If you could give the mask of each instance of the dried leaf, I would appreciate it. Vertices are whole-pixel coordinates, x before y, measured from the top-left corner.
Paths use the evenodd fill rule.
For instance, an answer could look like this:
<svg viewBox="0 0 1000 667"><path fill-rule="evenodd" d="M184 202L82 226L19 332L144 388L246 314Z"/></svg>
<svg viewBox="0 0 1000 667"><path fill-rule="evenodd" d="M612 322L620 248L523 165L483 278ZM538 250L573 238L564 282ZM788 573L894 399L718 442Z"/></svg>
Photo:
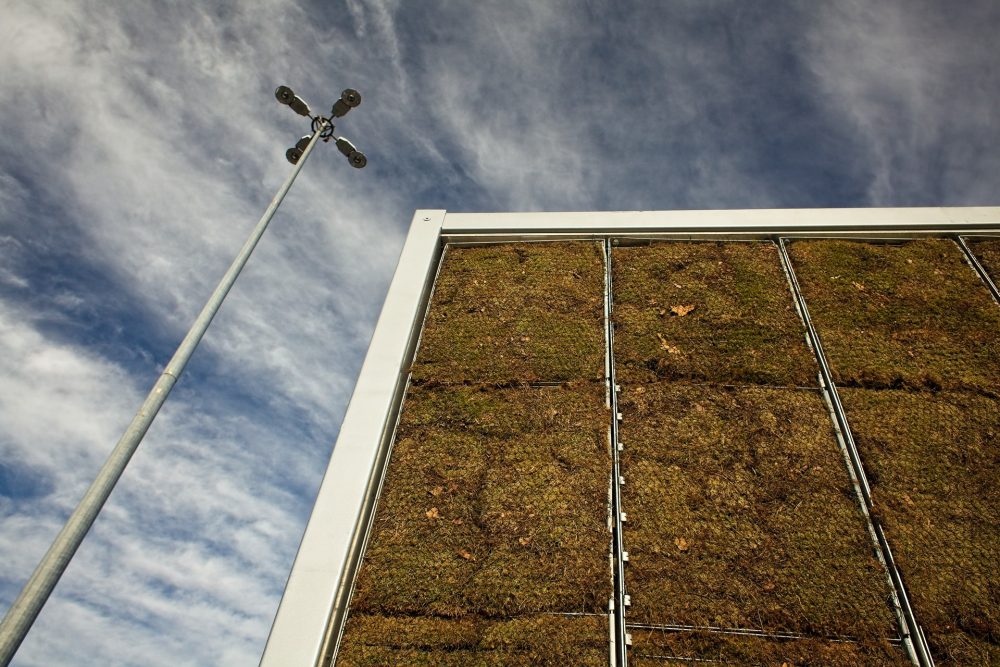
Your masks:
<svg viewBox="0 0 1000 667"><path fill-rule="evenodd" d="M444 489L442 486L438 486L434 488L429 492L431 495L436 497L441 495L444 491Z"/></svg>
<svg viewBox="0 0 1000 667"><path fill-rule="evenodd" d="M523 546L529 544L531 540L530 537L522 537L518 539L518 542Z"/></svg>
<svg viewBox="0 0 1000 667"><path fill-rule="evenodd" d="M763 589L766 591L772 591L775 589L775 585L773 581L768 581L763 585Z"/></svg>
<svg viewBox="0 0 1000 667"><path fill-rule="evenodd" d="M677 537L674 541L678 549L682 552L688 551L690 545L687 540L682 537Z"/></svg>
<svg viewBox="0 0 1000 667"><path fill-rule="evenodd" d="M859 291L863 291L866 289L865 288L864 284L857 282L852 282L852 285Z"/></svg>
<svg viewBox="0 0 1000 667"><path fill-rule="evenodd" d="M692 305L679 305L671 306L670 311L673 315L680 317L686 316L689 313L695 309L695 305L691 304Z"/></svg>
<svg viewBox="0 0 1000 667"><path fill-rule="evenodd" d="M432 507L425 513L426 517L430 519L435 519L440 518L438 509L436 507Z"/></svg>
<svg viewBox="0 0 1000 667"><path fill-rule="evenodd" d="M462 558L469 561L476 561L476 557L466 549L458 549L457 554Z"/></svg>
<svg viewBox="0 0 1000 667"><path fill-rule="evenodd" d="M680 352L679 348L671 345L668 342L661 334L657 333L656 335L660 342L660 345L662 349L672 354L679 354Z"/></svg>

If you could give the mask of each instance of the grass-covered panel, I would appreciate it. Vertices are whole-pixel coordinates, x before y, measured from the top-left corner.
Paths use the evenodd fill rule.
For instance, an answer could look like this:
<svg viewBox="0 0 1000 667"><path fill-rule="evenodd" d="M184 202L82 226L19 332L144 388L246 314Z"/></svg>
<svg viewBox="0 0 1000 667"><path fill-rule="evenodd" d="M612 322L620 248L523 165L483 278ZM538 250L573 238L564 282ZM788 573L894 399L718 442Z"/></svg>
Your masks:
<svg viewBox="0 0 1000 667"><path fill-rule="evenodd" d="M881 516L891 548L902 572L919 619L927 632L938 665L1000 664L1000 401L965 393L923 393L842 389L840 394L871 483L876 512Z"/></svg>
<svg viewBox="0 0 1000 667"><path fill-rule="evenodd" d="M1000 239L993 239L991 240L970 240L968 244L973 253L985 269L992 279L994 283L1000 285Z"/></svg>
<svg viewBox="0 0 1000 667"><path fill-rule="evenodd" d="M607 432L610 419L602 383L583 382L553 387L500 389L457 385L431 388L411 387L404 404L402 416L351 605L350 615L457 619L477 623L487 618L500 620L541 613L605 613L611 590L607 499L611 465ZM397 636L394 651L418 650L405 636ZM354 651L347 637L342 646Z"/></svg>
<svg viewBox="0 0 1000 667"><path fill-rule="evenodd" d="M624 382L648 382L660 379L691 379L717 383L791 385L815 385L817 369L815 361L806 344L802 324L797 314L776 246L767 242L664 242L643 246L614 248L612 255L614 286L615 352L618 377Z"/></svg>
<svg viewBox="0 0 1000 667"><path fill-rule="evenodd" d="M351 617L345 628L338 664L343 667L389 667L419 665L450 667L499 667L505 665L524 665L604 667L608 664L608 616L578 616L538 615L511 620L473 618L455 619L432 617L399 617L356 614Z"/></svg>
<svg viewBox="0 0 1000 667"><path fill-rule="evenodd" d="M448 247L440 270L413 370L414 381L441 383L503 383L603 378L605 353L604 304L605 269L602 243L580 241L503 244L475 247Z"/></svg>
<svg viewBox="0 0 1000 667"><path fill-rule="evenodd" d="M836 240L796 241L789 246L794 266L837 383L867 387L952 388L996 391L1000 386L1000 310L954 241L927 239L895 245Z"/></svg>
<svg viewBox="0 0 1000 667"><path fill-rule="evenodd" d="M694 661L707 661L732 665L770 667L787 666L855 667L861 665L869 667L903 667L911 663L902 649L887 642L874 642L862 643L821 639L777 639L712 632L682 632L632 629L633 650L628 664L638 667L664 667L668 665L689 665Z"/></svg>
<svg viewBox="0 0 1000 667"><path fill-rule="evenodd" d="M708 626L806 634L819 637L849 636L872 642L896 635L895 621L887 604L889 590L882 565L878 562L824 404L818 392L788 389L711 387L667 383L624 387L621 400L623 453L623 506L628 515L624 536L630 559L625 578L633 601L627 620L639 624Z"/></svg>

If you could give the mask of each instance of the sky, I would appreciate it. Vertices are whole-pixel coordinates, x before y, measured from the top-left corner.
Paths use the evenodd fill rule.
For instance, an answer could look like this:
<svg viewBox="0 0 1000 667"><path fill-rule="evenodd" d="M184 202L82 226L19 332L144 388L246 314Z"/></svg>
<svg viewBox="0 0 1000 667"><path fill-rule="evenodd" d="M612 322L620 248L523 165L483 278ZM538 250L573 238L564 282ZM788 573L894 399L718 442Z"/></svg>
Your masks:
<svg viewBox="0 0 1000 667"><path fill-rule="evenodd" d="M10 604L123 431L204 302L291 167L283 152L308 130L308 122L273 100L274 87L288 84L317 111L325 111L347 86L360 90L364 103L336 124L369 158L366 169L354 170L332 146L319 144L174 391L14 661L14 665L249 665L259 657L414 210L529 211L1000 205L1000 73L995 37L1000 27L1000 5L994 2L669 0L639 2L531 0L151 3L89 0L5 1L0 9L0 567L0 610Z"/></svg>

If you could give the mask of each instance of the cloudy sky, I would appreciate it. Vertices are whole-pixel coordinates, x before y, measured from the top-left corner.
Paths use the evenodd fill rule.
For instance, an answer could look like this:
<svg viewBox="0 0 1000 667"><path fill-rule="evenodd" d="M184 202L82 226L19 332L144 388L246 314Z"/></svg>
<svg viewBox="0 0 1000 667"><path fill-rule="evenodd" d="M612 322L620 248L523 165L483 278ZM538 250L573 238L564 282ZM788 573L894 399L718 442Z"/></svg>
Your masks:
<svg viewBox="0 0 1000 667"><path fill-rule="evenodd" d="M310 4L287 1L180 3L6 0L0 10L0 567L0 608L9 605L111 448L289 168L283 151L307 130L305 121L272 99L276 84L289 84L317 109L325 109L348 85L361 90L365 102L338 125L370 158L366 170L353 170L332 146L319 146L16 659L14 664L247 665L257 662L414 208L462 211L583 210L1000 204L1000 74L995 37L1000 27L1000 5L991 0L955 2L917 0L762 2L744 0L415 2L351 0Z"/></svg>

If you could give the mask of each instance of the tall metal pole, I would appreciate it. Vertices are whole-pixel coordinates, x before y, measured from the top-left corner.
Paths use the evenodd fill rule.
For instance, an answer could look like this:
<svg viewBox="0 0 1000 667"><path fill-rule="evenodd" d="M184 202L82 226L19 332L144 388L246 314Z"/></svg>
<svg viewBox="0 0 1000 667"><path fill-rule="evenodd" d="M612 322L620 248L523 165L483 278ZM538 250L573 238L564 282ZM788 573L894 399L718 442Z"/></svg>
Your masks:
<svg viewBox="0 0 1000 667"><path fill-rule="evenodd" d="M144 436L263 234L275 212L302 168L329 121L320 119L307 146L291 172L272 200L244 245L203 308L111 454L0 624L0 666L7 667L96 518Z"/></svg>

